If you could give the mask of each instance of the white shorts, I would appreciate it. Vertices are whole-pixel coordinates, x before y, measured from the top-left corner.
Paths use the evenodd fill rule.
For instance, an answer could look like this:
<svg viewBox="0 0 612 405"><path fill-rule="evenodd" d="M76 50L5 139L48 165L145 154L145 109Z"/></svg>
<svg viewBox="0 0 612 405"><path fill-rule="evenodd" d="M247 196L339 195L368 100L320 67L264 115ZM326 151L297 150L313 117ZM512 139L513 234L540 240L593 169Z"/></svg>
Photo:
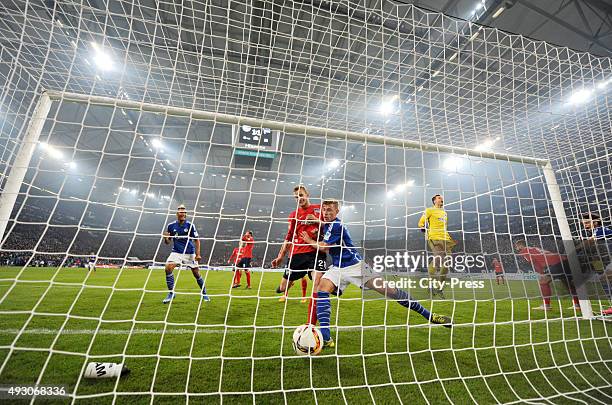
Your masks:
<svg viewBox="0 0 612 405"><path fill-rule="evenodd" d="M90 269L88 270L95 269L95 262L88 262L87 264L87 268Z"/></svg>
<svg viewBox="0 0 612 405"><path fill-rule="evenodd" d="M166 260L166 264L171 263L182 265L192 268L196 268L200 265L195 261L195 254L183 254L175 252L172 252Z"/></svg>
<svg viewBox="0 0 612 405"><path fill-rule="evenodd" d="M330 280L338 289L341 293L349 284L353 284L361 288L362 288L365 283L370 280L377 277L372 271L369 265L361 261L353 265L342 268L331 266L324 274L321 278Z"/></svg>

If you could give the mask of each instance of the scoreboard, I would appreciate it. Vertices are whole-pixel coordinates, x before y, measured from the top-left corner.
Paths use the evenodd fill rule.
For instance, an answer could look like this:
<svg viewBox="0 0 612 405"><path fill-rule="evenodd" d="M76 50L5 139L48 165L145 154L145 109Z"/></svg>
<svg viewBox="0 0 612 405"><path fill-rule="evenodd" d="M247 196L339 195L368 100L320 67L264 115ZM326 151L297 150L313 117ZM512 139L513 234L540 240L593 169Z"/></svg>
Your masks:
<svg viewBox="0 0 612 405"><path fill-rule="evenodd" d="M272 130L270 128L258 127L252 127L248 125L234 125L234 155L241 156L255 157L261 159L274 159L278 150L280 131Z"/></svg>

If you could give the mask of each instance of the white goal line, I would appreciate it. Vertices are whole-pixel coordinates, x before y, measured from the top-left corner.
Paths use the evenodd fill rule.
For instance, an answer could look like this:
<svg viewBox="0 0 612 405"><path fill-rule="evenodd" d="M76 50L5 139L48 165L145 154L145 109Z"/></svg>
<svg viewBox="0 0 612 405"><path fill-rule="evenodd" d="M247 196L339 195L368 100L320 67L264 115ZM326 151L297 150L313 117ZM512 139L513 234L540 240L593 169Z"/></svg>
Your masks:
<svg viewBox="0 0 612 405"><path fill-rule="evenodd" d="M160 328L145 328L123 329L118 328L106 329L66 329L60 330L56 328L34 328L22 330L18 328L6 328L0 329L0 335L22 334L35 335L55 335L59 334L66 335L150 335L159 334L178 335L187 334L191 335L195 333L202 334L237 334L266 333L281 334L293 329L300 325L253 326L248 325L223 328L217 325L213 326L201 325L190 328L175 328L171 326L165 329L160 324ZM346 331L351 332L406 329L419 328L439 328L445 325L424 323L412 325L408 324L392 325L332 326L332 328L342 332ZM526 321L502 322L496 325L556 322L564 322L581 320L580 316L554 319L533 319ZM462 323L460 324L453 324L453 328L492 326L487 323L482 324L476 323Z"/></svg>

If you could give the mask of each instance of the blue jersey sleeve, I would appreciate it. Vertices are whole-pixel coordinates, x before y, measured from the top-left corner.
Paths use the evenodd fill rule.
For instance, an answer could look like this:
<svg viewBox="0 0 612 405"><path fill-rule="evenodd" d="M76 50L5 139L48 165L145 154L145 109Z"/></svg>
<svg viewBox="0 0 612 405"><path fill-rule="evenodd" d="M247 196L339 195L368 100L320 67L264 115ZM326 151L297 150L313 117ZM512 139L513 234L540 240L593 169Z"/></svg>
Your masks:
<svg viewBox="0 0 612 405"><path fill-rule="evenodd" d="M194 225L192 224L191 223L189 234L190 237L194 238L198 238L199 236L197 231Z"/></svg>
<svg viewBox="0 0 612 405"><path fill-rule="evenodd" d="M596 228L593 233L593 236L597 239L611 239L612 237L612 229L605 227L601 226L603 227Z"/></svg>
<svg viewBox="0 0 612 405"><path fill-rule="evenodd" d="M328 228L324 236L323 240L326 244L331 245L340 245L341 240L342 236L342 225L338 222L333 222Z"/></svg>
<svg viewBox="0 0 612 405"><path fill-rule="evenodd" d="M172 234L171 225L172 225L171 223L167 225L166 230L168 233Z"/></svg>

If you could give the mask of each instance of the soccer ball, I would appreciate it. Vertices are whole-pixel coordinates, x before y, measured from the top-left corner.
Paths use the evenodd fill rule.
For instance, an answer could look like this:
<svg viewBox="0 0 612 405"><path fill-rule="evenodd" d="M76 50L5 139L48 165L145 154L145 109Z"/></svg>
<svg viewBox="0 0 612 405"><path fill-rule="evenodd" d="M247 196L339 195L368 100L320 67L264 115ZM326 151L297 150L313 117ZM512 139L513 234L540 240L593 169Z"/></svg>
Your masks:
<svg viewBox="0 0 612 405"><path fill-rule="evenodd" d="M318 355L321 351L323 347L323 337L320 331L316 326L307 324L297 327L293 334L292 345L295 352L299 355Z"/></svg>

